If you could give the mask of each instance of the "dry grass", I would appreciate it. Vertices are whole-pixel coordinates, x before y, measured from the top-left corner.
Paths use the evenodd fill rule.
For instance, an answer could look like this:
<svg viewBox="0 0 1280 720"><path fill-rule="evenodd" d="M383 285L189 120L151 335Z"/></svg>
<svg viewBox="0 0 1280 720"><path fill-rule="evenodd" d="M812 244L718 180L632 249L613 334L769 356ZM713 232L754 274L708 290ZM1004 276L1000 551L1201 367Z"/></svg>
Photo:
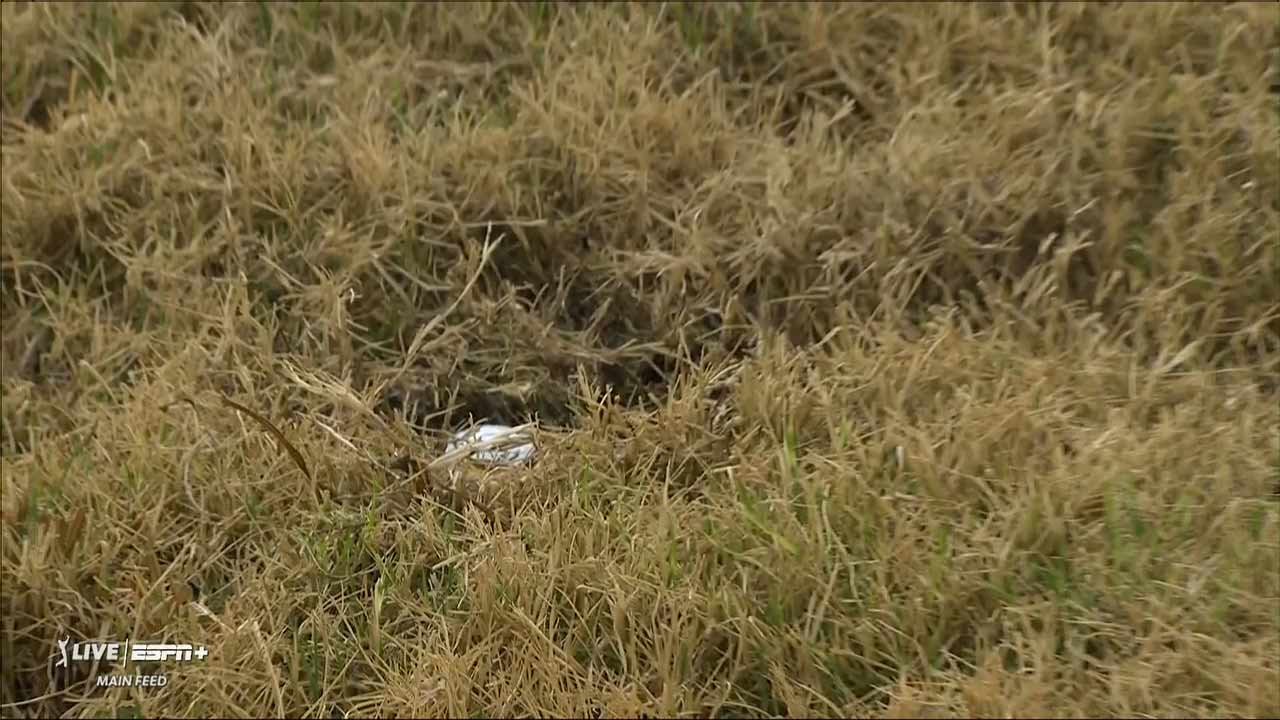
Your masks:
<svg viewBox="0 0 1280 720"><path fill-rule="evenodd" d="M501 5L3 4L3 529L0 712L7 716L533 715L1280 716L1280 158L1280 17L1274 4ZM212 651L203 666L173 667L162 690L96 690L85 673L52 668L56 638L197 641ZM540 423L541 461L446 493L435 457L467 418Z"/></svg>

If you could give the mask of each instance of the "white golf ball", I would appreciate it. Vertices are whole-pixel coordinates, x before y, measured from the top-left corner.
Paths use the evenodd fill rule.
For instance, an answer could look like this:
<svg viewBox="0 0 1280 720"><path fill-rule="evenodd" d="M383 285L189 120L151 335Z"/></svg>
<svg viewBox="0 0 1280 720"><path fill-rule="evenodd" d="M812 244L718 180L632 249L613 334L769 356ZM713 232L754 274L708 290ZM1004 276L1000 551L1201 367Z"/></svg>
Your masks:
<svg viewBox="0 0 1280 720"><path fill-rule="evenodd" d="M537 452L528 433L515 431L509 426L494 424L482 424L455 434L446 448L446 454L467 446L480 446L491 441L498 441L492 444L484 445L470 454L470 460L491 465L515 465L531 461Z"/></svg>

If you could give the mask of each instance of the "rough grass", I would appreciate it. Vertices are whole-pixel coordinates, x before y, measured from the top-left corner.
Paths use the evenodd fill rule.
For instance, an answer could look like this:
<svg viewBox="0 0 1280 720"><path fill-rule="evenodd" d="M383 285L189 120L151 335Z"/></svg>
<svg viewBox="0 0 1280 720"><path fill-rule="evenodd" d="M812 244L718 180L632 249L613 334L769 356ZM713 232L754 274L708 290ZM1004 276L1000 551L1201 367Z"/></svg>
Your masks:
<svg viewBox="0 0 1280 720"><path fill-rule="evenodd" d="M1280 17L1274 4L369 5L3 4L3 530L0 712L7 716L533 715L1280 716L1280 158ZM56 639L202 642L211 652L202 665L172 666L164 689L95 689L87 671L53 668ZM475 419L540 423L537 465L454 486L436 463L447 432Z"/></svg>

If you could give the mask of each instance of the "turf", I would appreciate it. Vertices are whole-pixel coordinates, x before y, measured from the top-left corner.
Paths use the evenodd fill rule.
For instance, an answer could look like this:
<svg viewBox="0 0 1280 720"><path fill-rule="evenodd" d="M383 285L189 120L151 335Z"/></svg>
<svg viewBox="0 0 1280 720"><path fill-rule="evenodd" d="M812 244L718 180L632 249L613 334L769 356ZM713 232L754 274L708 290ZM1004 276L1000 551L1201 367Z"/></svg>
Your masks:
<svg viewBox="0 0 1280 720"><path fill-rule="evenodd" d="M1015 716L1280 716L1280 13L1274 4L404 4L2 4L3 375L0 714L7 716ZM164 688L97 689L89 666L54 667L58 639L188 641L209 647L204 662L164 665ZM535 464L486 472L441 456L450 432L476 421L537 425Z"/></svg>

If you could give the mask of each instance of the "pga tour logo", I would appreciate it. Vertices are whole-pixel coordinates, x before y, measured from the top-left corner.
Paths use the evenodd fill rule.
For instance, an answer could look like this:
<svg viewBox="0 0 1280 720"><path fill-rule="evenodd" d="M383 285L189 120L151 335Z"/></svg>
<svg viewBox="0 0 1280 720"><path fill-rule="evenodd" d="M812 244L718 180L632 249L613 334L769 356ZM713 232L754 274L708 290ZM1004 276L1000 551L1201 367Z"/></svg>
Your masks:
<svg viewBox="0 0 1280 720"><path fill-rule="evenodd" d="M69 637L58 641L60 656L54 667L66 667L70 661L89 662L98 660L134 662L149 661L190 661L194 659L204 660L209 651L203 646L198 647L188 644L134 643L131 649L129 641L119 642L78 642L71 646L70 654L68 654Z"/></svg>
<svg viewBox="0 0 1280 720"><path fill-rule="evenodd" d="M122 660L126 666L131 662L156 662L165 661L188 662L194 660L204 660L209 653L205 647L186 643L176 644L155 643L105 642L78 642L70 645L70 637L58 641L59 656L53 667L68 667L71 662L89 662L100 661L117 662ZM164 675L144 675L111 674L97 676L98 686L114 687L118 686L161 687L168 683Z"/></svg>

